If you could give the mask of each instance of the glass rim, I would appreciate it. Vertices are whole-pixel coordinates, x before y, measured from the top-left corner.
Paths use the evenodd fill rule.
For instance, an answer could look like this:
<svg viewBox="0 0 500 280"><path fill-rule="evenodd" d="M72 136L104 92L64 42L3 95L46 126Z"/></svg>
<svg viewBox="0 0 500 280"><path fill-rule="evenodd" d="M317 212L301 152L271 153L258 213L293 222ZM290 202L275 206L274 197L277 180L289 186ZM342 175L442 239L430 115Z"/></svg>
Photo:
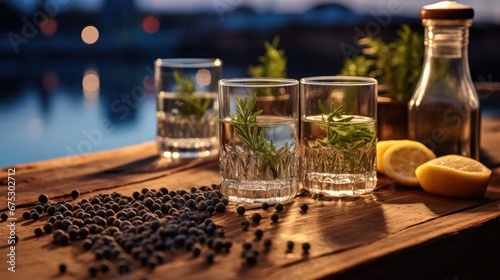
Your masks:
<svg viewBox="0 0 500 280"><path fill-rule="evenodd" d="M336 85L351 86L358 86L377 85L378 83L376 79L368 77L348 76L314 76L312 77L305 77L300 80L300 83L304 85L317 85L332 86Z"/></svg>
<svg viewBox="0 0 500 280"><path fill-rule="evenodd" d="M293 86L298 85L299 81L295 79L287 78L230 78L224 79L219 80L219 86L230 86L237 87L235 86L244 87L256 88L269 87L274 87Z"/></svg>
<svg viewBox="0 0 500 280"><path fill-rule="evenodd" d="M155 60L155 66L164 67L175 67L190 68L213 67L217 67L222 66L222 60L218 58L166 58L168 59L163 58L159 58Z"/></svg>

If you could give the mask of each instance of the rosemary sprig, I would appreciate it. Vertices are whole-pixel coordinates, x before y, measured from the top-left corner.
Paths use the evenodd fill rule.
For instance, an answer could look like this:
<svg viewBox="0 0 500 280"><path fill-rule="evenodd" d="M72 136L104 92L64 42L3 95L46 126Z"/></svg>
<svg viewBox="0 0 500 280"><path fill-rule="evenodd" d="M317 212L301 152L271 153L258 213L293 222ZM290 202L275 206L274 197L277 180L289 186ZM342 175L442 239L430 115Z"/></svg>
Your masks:
<svg viewBox="0 0 500 280"><path fill-rule="evenodd" d="M334 146L337 149L344 152L352 152L367 144L375 141L375 133L364 127L350 123L349 122L355 118L351 116L346 117L342 106L337 107L336 109L333 103L329 111L326 109L321 100L317 102L322 115L322 120L327 124L320 126L326 131L326 137L323 139L318 139L317 142L324 147L330 145Z"/></svg>
<svg viewBox="0 0 500 280"><path fill-rule="evenodd" d="M212 100L203 96L197 95L195 93L195 83L193 79L188 78L184 78L182 74L178 71L174 71L173 74L175 80L178 85L178 98L182 100L183 104L178 108L182 115L187 117L193 115L196 120L200 120L210 106L212 102Z"/></svg>
<svg viewBox="0 0 500 280"><path fill-rule="evenodd" d="M255 94L249 101L247 97L243 99L236 97L235 98L237 106L237 116L232 118L233 124L237 137L243 141L245 150L263 157L262 158L261 172L265 173L268 168L270 170L274 178L277 178L280 170L288 166L287 157L283 156L288 150L289 148L288 142L277 150L273 140L266 141L263 129L258 126L257 117L261 114L263 110L253 111L257 98Z"/></svg>

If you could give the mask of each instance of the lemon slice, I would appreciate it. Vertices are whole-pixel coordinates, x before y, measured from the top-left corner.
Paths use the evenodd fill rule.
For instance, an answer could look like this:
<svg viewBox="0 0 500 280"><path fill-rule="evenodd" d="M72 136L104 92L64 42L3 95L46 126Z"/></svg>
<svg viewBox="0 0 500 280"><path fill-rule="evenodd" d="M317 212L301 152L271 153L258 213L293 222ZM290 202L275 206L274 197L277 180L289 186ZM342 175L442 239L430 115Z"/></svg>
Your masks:
<svg viewBox="0 0 500 280"><path fill-rule="evenodd" d="M385 173L385 171L383 163L383 156L388 148L395 144L400 143L404 141L411 141L409 140L381 140L383 141L378 141L376 145L376 155L377 171L381 173Z"/></svg>
<svg viewBox="0 0 500 280"><path fill-rule="evenodd" d="M463 198L474 198L483 196L487 188L491 175L491 170L479 162L473 159L456 155L447 155L430 161L422 165L416 169L416 175L423 189L431 193L445 196Z"/></svg>
<svg viewBox="0 0 500 280"><path fill-rule="evenodd" d="M385 173L395 181L400 184L408 186L419 186L419 182L415 173L416 168L428 161L436 158L435 154L423 144L415 141L405 140L390 146L385 152L383 156L383 166Z"/></svg>
<svg viewBox="0 0 500 280"><path fill-rule="evenodd" d="M385 173L383 163L383 156L386 150L390 147L396 143L398 143L398 140L385 140L381 141L378 141L376 145L376 157L377 171L383 173Z"/></svg>

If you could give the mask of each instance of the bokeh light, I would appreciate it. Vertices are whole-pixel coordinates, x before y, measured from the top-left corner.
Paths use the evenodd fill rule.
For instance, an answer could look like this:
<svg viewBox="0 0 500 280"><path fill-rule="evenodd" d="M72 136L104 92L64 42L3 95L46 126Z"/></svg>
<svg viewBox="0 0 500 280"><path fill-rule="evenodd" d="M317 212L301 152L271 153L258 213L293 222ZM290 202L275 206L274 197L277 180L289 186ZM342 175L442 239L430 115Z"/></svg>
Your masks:
<svg viewBox="0 0 500 280"><path fill-rule="evenodd" d="M58 26L56 20L52 18L46 18L40 25L40 29L41 33L47 36L50 36L54 34L57 30Z"/></svg>
<svg viewBox="0 0 500 280"><path fill-rule="evenodd" d="M87 26L82 30L81 35L82 40L87 44L94 44L99 38L99 32L97 28L93 26Z"/></svg>
<svg viewBox="0 0 500 280"><path fill-rule="evenodd" d="M83 81L82 79L83 92L85 99L90 100L94 100L98 98L100 89L100 81L98 72L94 69L88 69L84 74Z"/></svg>
<svg viewBox="0 0 500 280"><path fill-rule="evenodd" d="M148 16L144 18L142 22L142 26L143 30L147 33L152 34L156 33L159 29L160 25L158 18L157 18L153 16Z"/></svg>

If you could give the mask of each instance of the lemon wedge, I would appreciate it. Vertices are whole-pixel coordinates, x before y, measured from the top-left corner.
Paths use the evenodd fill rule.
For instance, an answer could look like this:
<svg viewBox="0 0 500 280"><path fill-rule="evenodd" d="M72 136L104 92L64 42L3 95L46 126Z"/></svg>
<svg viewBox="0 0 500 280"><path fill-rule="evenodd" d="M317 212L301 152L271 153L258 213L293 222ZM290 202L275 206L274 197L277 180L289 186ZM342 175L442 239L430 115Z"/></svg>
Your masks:
<svg viewBox="0 0 500 280"><path fill-rule="evenodd" d="M428 161L436 158L435 154L423 144L415 141L405 140L394 144L387 148L387 149L383 154L383 169L388 176L401 185L412 186L420 186L419 182L415 173L416 168Z"/></svg>
<svg viewBox="0 0 500 280"><path fill-rule="evenodd" d="M491 170L479 162L473 159L457 155L447 155L427 162L416 169L416 175L423 189L428 192L445 196L461 198L474 198L483 196L487 188L491 175Z"/></svg>

